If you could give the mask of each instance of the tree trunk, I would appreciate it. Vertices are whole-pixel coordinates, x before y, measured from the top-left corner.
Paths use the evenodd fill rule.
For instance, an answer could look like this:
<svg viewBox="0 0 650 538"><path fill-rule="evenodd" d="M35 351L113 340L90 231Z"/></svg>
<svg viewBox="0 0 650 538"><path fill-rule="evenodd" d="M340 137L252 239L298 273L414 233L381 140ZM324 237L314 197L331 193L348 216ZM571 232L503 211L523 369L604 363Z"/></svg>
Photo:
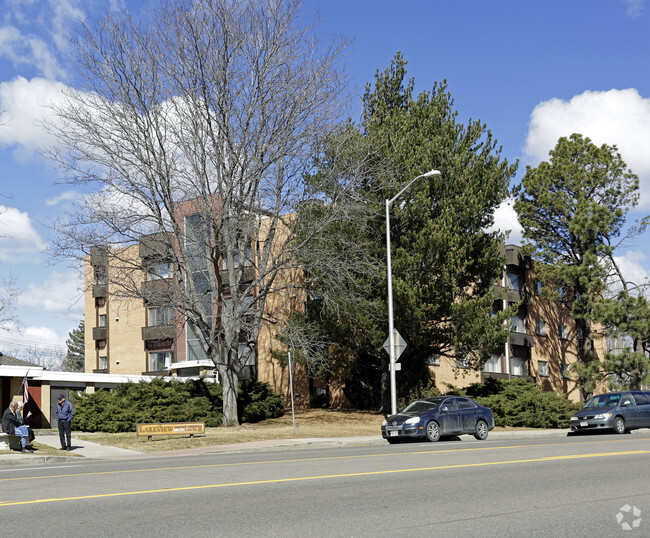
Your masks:
<svg viewBox="0 0 650 538"><path fill-rule="evenodd" d="M223 420L222 425L228 427L239 426L237 403L238 387L239 375L235 370L227 365L220 365L218 368L223 395Z"/></svg>

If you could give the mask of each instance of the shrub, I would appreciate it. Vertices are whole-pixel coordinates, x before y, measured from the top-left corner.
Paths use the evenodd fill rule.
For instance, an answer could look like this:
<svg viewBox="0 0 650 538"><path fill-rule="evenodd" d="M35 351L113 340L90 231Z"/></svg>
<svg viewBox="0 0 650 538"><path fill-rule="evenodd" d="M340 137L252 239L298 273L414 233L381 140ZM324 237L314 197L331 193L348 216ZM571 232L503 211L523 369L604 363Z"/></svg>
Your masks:
<svg viewBox="0 0 650 538"><path fill-rule="evenodd" d="M488 377L483 383L476 383L464 389L454 389L454 391L472 398L480 404L491 408L498 426L541 428L568 428L570 417L582 404L571 402L566 398L555 393L542 391L538 386L525 379L500 380Z"/></svg>
<svg viewBox="0 0 650 538"><path fill-rule="evenodd" d="M223 417L222 386L212 383L205 383L201 380L188 380L184 382L156 379L151 382L130 383L118 385L113 391L101 389L92 394L79 394L75 399L75 411L74 428L82 431L113 433L135 431L137 423L158 422L204 422L209 427L221 426ZM240 385L240 417L242 421L251 422L282 416L284 408L284 404L280 396L269 388L267 384L249 381L243 381Z"/></svg>

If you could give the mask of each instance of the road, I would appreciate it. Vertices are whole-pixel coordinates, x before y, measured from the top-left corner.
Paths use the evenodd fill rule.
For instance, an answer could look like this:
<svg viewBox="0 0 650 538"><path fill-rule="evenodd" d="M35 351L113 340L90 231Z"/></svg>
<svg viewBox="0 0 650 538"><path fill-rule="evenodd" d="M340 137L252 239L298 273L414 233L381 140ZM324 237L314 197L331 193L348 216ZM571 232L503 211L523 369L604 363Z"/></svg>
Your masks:
<svg viewBox="0 0 650 538"><path fill-rule="evenodd" d="M3 536L263 536L551 536L650 536L650 488L647 471L650 456L650 432L646 430L622 436L606 435L543 439L519 439L476 441L469 437L436 443L412 443L396 445L223 454L54 465L0 471L0 516Z"/></svg>

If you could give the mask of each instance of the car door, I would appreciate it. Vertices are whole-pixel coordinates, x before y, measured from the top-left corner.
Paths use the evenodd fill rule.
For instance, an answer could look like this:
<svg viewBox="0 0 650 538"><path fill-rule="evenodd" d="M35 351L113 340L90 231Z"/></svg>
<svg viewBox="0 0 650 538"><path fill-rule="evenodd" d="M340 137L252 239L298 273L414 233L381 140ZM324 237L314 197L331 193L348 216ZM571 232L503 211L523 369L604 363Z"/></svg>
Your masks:
<svg viewBox="0 0 650 538"><path fill-rule="evenodd" d="M441 403L438 417L442 434L447 435L456 434L460 433L460 418L455 398L447 398Z"/></svg>
<svg viewBox="0 0 650 538"><path fill-rule="evenodd" d="M647 393L636 391L632 393L635 400L637 409L636 410L638 417L638 427L650 427L650 400Z"/></svg>
<svg viewBox="0 0 650 538"><path fill-rule="evenodd" d="M630 392L624 392L621 396L618 412L623 416L627 427L632 428L639 427L640 419L635 400Z"/></svg>
<svg viewBox="0 0 650 538"><path fill-rule="evenodd" d="M473 401L460 397L456 399L458 407L458 411L460 419L460 427L462 433L474 433L477 417L477 408Z"/></svg>

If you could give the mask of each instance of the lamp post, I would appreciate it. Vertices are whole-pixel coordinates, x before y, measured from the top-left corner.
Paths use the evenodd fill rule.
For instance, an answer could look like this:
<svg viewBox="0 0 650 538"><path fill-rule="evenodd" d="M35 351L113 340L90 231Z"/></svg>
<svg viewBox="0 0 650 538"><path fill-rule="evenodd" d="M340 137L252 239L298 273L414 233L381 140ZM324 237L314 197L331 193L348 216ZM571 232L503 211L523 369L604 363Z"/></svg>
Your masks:
<svg viewBox="0 0 650 538"><path fill-rule="evenodd" d="M395 369L395 343L393 311L392 276L391 253L390 226L390 220L389 213L390 205L399 197L417 180L424 177L430 177L441 173L437 170L432 170L416 177L412 180L392 198L385 201L386 221L387 268L388 296L389 337L389 367L391 398L391 415L397 414L396 380Z"/></svg>

